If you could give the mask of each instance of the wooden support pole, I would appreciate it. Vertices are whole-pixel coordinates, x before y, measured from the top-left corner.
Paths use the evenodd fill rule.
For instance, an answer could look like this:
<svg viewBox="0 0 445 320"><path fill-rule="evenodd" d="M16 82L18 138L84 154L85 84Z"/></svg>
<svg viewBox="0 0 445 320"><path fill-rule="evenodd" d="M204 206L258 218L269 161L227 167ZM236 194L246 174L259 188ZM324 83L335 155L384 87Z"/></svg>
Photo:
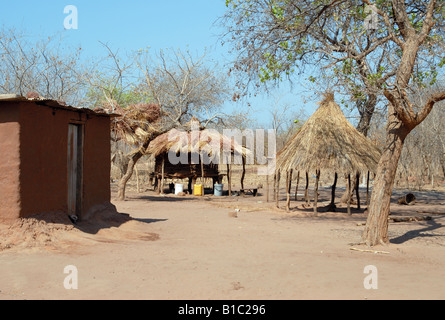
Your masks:
<svg viewBox="0 0 445 320"><path fill-rule="evenodd" d="M136 165L135 167L136 176L137 184L137 193L141 193L140 188L140 182L139 171Z"/></svg>
<svg viewBox="0 0 445 320"><path fill-rule="evenodd" d="M328 211L331 212L335 212L336 210L335 200L336 188L338 180L338 173L336 172L335 171L334 182L332 186L331 195L331 202L328 208Z"/></svg>
<svg viewBox="0 0 445 320"><path fill-rule="evenodd" d="M289 198L288 195L289 178L289 171L286 171L286 181L285 185L286 195L286 211L288 211L287 206L287 199Z"/></svg>
<svg viewBox="0 0 445 320"><path fill-rule="evenodd" d="M201 175L202 194L204 197L205 191L205 177L204 166L204 162L202 156L200 156Z"/></svg>
<svg viewBox="0 0 445 320"><path fill-rule="evenodd" d="M304 200L307 202L305 203L309 203L308 189L309 187L309 175L307 171L306 174L306 184L305 191Z"/></svg>
<svg viewBox="0 0 445 320"><path fill-rule="evenodd" d="M192 179L190 176L188 179L188 191L190 195L193 194L193 190Z"/></svg>
<svg viewBox="0 0 445 320"><path fill-rule="evenodd" d="M154 177L154 181L153 190L154 191L158 192L159 188L159 179L157 175Z"/></svg>
<svg viewBox="0 0 445 320"><path fill-rule="evenodd" d="M360 177L360 173L358 171L356 174L356 191L357 205L357 209L359 210L361 209L360 202L360 196L359 192L360 180L359 182Z"/></svg>
<svg viewBox="0 0 445 320"><path fill-rule="evenodd" d="M352 195L351 186L351 176L352 175L348 174L348 188L347 186L348 191L347 208L347 212L350 216L352 214L351 211L351 199Z"/></svg>
<svg viewBox="0 0 445 320"><path fill-rule="evenodd" d="M280 169L277 173L276 182L276 207L279 208L279 197L280 181L280 174L281 176Z"/></svg>
<svg viewBox="0 0 445 320"><path fill-rule="evenodd" d="M228 162L227 167L227 172L228 184L228 188L229 196L233 195L232 194L231 187L231 166Z"/></svg>
<svg viewBox="0 0 445 320"><path fill-rule="evenodd" d="M200 158L201 172L201 176L204 184L205 171L204 173L204 163L202 158Z"/></svg>
<svg viewBox="0 0 445 320"><path fill-rule="evenodd" d="M242 158L242 169L241 182L240 180L241 186L241 194L244 194L244 182L246 170L246 159L243 155Z"/></svg>
<svg viewBox="0 0 445 320"><path fill-rule="evenodd" d="M197 182L197 178L198 177L194 176L192 178L192 194L194 194L194 189Z"/></svg>
<svg viewBox="0 0 445 320"><path fill-rule="evenodd" d="M164 194L164 174L165 160L165 156L164 158L163 156L162 161L161 177L160 192L162 194Z"/></svg>
<svg viewBox="0 0 445 320"><path fill-rule="evenodd" d="M276 198L276 190L277 176L277 172L276 170L274 175L273 182L273 199L275 202Z"/></svg>
<svg viewBox="0 0 445 320"><path fill-rule="evenodd" d="M366 200L367 206L368 208L370 203L369 201L370 197L369 199L369 187L370 177L370 173L368 170L367 176L367 180L366 195Z"/></svg>
<svg viewBox="0 0 445 320"><path fill-rule="evenodd" d="M316 170L316 180L315 184L314 199L314 214L317 214L318 195L319 185L320 174L320 170Z"/></svg>
<svg viewBox="0 0 445 320"><path fill-rule="evenodd" d="M296 188L295 193L295 201L298 201L298 196L297 198L298 194L299 183L300 177L300 171L298 171L297 176Z"/></svg>
<svg viewBox="0 0 445 320"><path fill-rule="evenodd" d="M287 185L286 183L287 194L286 211L289 212L290 210L290 197L292 181L293 172L292 168L287 174Z"/></svg>
<svg viewBox="0 0 445 320"><path fill-rule="evenodd" d="M157 194L160 194L161 192L161 177L157 176L156 179L156 190Z"/></svg>

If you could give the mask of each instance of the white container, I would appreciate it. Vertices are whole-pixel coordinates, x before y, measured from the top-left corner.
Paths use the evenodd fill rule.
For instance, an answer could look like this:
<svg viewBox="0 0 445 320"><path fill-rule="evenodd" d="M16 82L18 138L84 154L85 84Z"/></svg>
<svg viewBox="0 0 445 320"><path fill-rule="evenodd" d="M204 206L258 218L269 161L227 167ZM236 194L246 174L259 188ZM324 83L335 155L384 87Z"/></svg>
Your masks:
<svg viewBox="0 0 445 320"><path fill-rule="evenodd" d="M175 184L175 195L179 195L177 194L184 192L184 185L182 184Z"/></svg>

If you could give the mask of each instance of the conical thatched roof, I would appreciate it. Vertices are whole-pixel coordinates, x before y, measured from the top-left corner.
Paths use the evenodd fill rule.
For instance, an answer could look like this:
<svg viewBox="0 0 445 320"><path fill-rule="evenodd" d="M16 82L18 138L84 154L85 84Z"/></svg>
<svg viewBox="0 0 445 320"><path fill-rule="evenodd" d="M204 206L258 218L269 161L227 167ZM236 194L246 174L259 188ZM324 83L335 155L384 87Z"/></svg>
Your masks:
<svg viewBox="0 0 445 320"><path fill-rule="evenodd" d="M327 94L325 99L321 103L318 109L303 126L287 143L277 156L277 169L283 172L293 170L313 172L317 170L328 170L339 173L355 174L357 171L362 172L370 171L375 173L381 154L380 150L367 138L359 132L353 126L345 117L339 106L335 103L333 94Z"/></svg>

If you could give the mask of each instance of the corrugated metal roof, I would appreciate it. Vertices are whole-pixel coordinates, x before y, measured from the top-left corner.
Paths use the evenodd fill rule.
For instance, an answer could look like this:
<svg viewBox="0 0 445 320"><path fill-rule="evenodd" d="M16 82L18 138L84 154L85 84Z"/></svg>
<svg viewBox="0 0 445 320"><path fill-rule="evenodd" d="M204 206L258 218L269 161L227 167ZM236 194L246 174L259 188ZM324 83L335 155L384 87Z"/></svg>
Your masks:
<svg viewBox="0 0 445 320"><path fill-rule="evenodd" d="M93 115L100 116L117 117L121 115L115 114L110 114L103 112L97 112L91 109L85 108L78 108L66 105L58 101L49 99L42 98L34 99L29 99L25 97L15 94L0 94L0 107L1 107L2 102L25 102L34 103L38 105L53 108L71 111L80 112Z"/></svg>

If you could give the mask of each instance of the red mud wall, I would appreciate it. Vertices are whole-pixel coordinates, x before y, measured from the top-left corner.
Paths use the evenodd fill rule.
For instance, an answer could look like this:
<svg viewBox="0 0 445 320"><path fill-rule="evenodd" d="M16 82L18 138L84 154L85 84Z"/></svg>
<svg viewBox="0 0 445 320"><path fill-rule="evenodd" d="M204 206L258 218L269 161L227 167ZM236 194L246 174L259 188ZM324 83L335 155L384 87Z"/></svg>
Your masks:
<svg viewBox="0 0 445 320"><path fill-rule="evenodd" d="M110 129L110 118L106 117L93 117L89 116L85 126L84 152L83 173L83 213L85 214L94 206L110 202L111 195L110 184L111 158Z"/></svg>
<svg viewBox="0 0 445 320"><path fill-rule="evenodd" d="M20 155L21 163L21 173L20 177L22 206L21 211L21 217L26 217L31 215L46 212L67 211L67 156L68 124L71 116L71 112L39 106L28 102L22 102L20 106L20 117L21 133L20 137L21 149Z"/></svg>
<svg viewBox="0 0 445 320"><path fill-rule="evenodd" d="M82 193L83 197L82 215L93 206L103 204L110 201L110 119L106 117L98 117L78 112L36 105L32 103L26 102L20 104L20 115L21 133L20 137L21 149L20 159L21 163L21 171L20 180L21 190L20 194L22 207L20 217L25 217L44 212L67 211L68 174L67 159L68 127L69 123L82 123L84 128L83 177Z"/></svg>
<svg viewBox="0 0 445 320"><path fill-rule="evenodd" d="M21 205L20 204L19 179L20 170L19 167L20 163L19 150L20 143L19 138L20 133L19 118L19 111L14 104L4 104L0 109L0 221L11 221L19 217Z"/></svg>

